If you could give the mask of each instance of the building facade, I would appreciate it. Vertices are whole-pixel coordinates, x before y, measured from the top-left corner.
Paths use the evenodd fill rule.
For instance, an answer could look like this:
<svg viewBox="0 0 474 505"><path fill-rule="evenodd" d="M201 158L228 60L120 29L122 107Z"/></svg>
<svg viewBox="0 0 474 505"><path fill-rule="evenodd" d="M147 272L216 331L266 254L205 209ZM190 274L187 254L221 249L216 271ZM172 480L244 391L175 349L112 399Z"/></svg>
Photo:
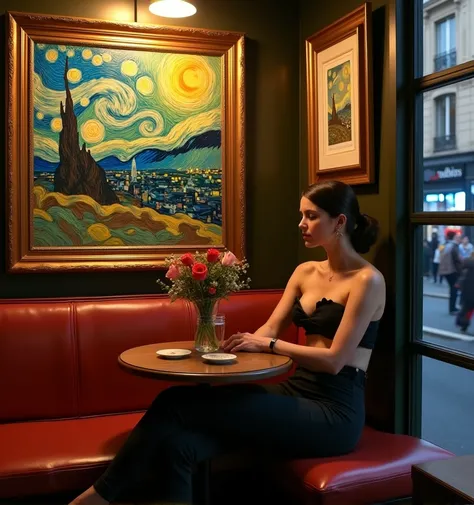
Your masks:
<svg viewBox="0 0 474 505"><path fill-rule="evenodd" d="M423 193L423 211L457 211L474 210L474 79L470 79L436 89L425 93L423 99L424 126ZM424 30L423 68L424 76L474 59L474 0L423 0L423 26Z"/></svg>

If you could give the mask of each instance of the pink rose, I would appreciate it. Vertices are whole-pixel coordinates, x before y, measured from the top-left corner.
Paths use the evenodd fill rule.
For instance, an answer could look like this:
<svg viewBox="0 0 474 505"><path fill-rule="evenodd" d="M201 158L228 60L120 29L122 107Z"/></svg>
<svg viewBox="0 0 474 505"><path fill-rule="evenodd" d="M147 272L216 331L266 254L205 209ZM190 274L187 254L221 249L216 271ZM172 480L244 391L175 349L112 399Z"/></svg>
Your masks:
<svg viewBox="0 0 474 505"><path fill-rule="evenodd" d="M192 268L192 275L195 280L202 281L206 279L208 272L206 265L202 263L195 263Z"/></svg>
<svg viewBox="0 0 474 505"><path fill-rule="evenodd" d="M235 255L231 252L229 251L225 253L223 258L222 261L222 265L225 266L230 266L234 265L237 261L237 259Z"/></svg>
<svg viewBox="0 0 474 505"><path fill-rule="evenodd" d="M207 260L209 263L213 263L218 261L220 253L219 251L214 248L210 248L207 252Z"/></svg>
<svg viewBox="0 0 474 505"><path fill-rule="evenodd" d="M175 264L171 264L165 276L167 278L171 280L173 280L179 277L180 273L178 268Z"/></svg>
<svg viewBox="0 0 474 505"><path fill-rule="evenodd" d="M187 266L192 266L194 263L194 258L191 253L186 253L180 257L180 259L183 264Z"/></svg>

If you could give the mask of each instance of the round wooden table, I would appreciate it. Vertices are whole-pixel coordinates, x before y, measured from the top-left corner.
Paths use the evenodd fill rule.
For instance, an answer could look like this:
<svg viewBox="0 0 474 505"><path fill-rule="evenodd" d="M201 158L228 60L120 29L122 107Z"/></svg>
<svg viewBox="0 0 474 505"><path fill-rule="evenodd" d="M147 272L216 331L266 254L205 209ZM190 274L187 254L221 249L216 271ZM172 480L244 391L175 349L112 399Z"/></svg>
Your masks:
<svg viewBox="0 0 474 505"><path fill-rule="evenodd" d="M243 382L264 379L280 375L289 371L292 365L290 357L267 353L236 352L237 358L234 362L222 365L206 363L201 358L202 353L195 351L193 341L178 341L153 344L137 347L125 351L118 357L119 365L125 370L136 375L163 380L180 381L199 383L208 385ZM198 505L209 505L210 501L209 485L210 475L209 461L198 464L198 470L201 475L198 493ZM156 351L163 349L188 349L193 352L184 358L176 359L167 359L157 356Z"/></svg>
<svg viewBox="0 0 474 505"><path fill-rule="evenodd" d="M219 384L243 382L265 379L286 373L292 367L292 360L286 356L268 353L236 352L237 358L234 362L226 364L213 364L204 362L201 358L202 354L193 349L194 341L178 341L153 344L137 347L124 351L119 357L119 363L122 368L131 373L141 376L165 380L192 382L211 384ZM172 348L192 350L191 355L178 359L165 359L158 356L155 351Z"/></svg>

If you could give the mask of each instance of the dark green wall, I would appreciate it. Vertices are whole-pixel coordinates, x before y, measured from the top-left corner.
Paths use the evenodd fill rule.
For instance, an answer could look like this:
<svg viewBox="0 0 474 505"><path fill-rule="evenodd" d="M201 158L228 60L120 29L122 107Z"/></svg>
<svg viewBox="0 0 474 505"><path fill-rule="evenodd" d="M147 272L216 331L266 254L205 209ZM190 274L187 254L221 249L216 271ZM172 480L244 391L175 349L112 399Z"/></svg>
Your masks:
<svg viewBox="0 0 474 505"><path fill-rule="evenodd" d="M274 0L194 0L199 12L194 17L165 23L213 29L238 31L246 33L246 80L247 210L247 257L251 266L252 288L283 287L297 262L297 228L295 223L298 198L299 104L299 42L298 11L291 2L284 2L276 9ZM136 272L37 274L6 275L5 270L5 218L0 221L0 249L2 256L0 271L0 297L45 297L54 296L153 293L157 288L155 282L159 272ZM65 2L60 0L0 0L0 15L9 10L76 16L134 22L136 8L137 20L142 23L162 23L162 19L148 13L148 0L138 0L137 6L133 0L73 0ZM4 107L2 99L0 103L0 151L4 153ZM5 181L5 167L2 161L0 178Z"/></svg>

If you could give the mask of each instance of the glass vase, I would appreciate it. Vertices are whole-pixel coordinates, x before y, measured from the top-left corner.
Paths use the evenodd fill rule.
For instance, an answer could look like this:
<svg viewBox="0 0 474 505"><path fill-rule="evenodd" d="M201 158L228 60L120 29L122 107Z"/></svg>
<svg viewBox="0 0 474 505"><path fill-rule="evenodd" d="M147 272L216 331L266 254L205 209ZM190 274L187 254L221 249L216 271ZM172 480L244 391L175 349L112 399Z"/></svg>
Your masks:
<svg viewBox="0 0 474 505"><path fill-rule="evenodd" d="M214 300L210 301L207 300L201 303L195 303L196 311L196 327L194 341L194 347L198 352L207 353L214 352L218 350L220 346L219 338L216 334L215 323L215 316L217 312L217 304Z"/></svg>

